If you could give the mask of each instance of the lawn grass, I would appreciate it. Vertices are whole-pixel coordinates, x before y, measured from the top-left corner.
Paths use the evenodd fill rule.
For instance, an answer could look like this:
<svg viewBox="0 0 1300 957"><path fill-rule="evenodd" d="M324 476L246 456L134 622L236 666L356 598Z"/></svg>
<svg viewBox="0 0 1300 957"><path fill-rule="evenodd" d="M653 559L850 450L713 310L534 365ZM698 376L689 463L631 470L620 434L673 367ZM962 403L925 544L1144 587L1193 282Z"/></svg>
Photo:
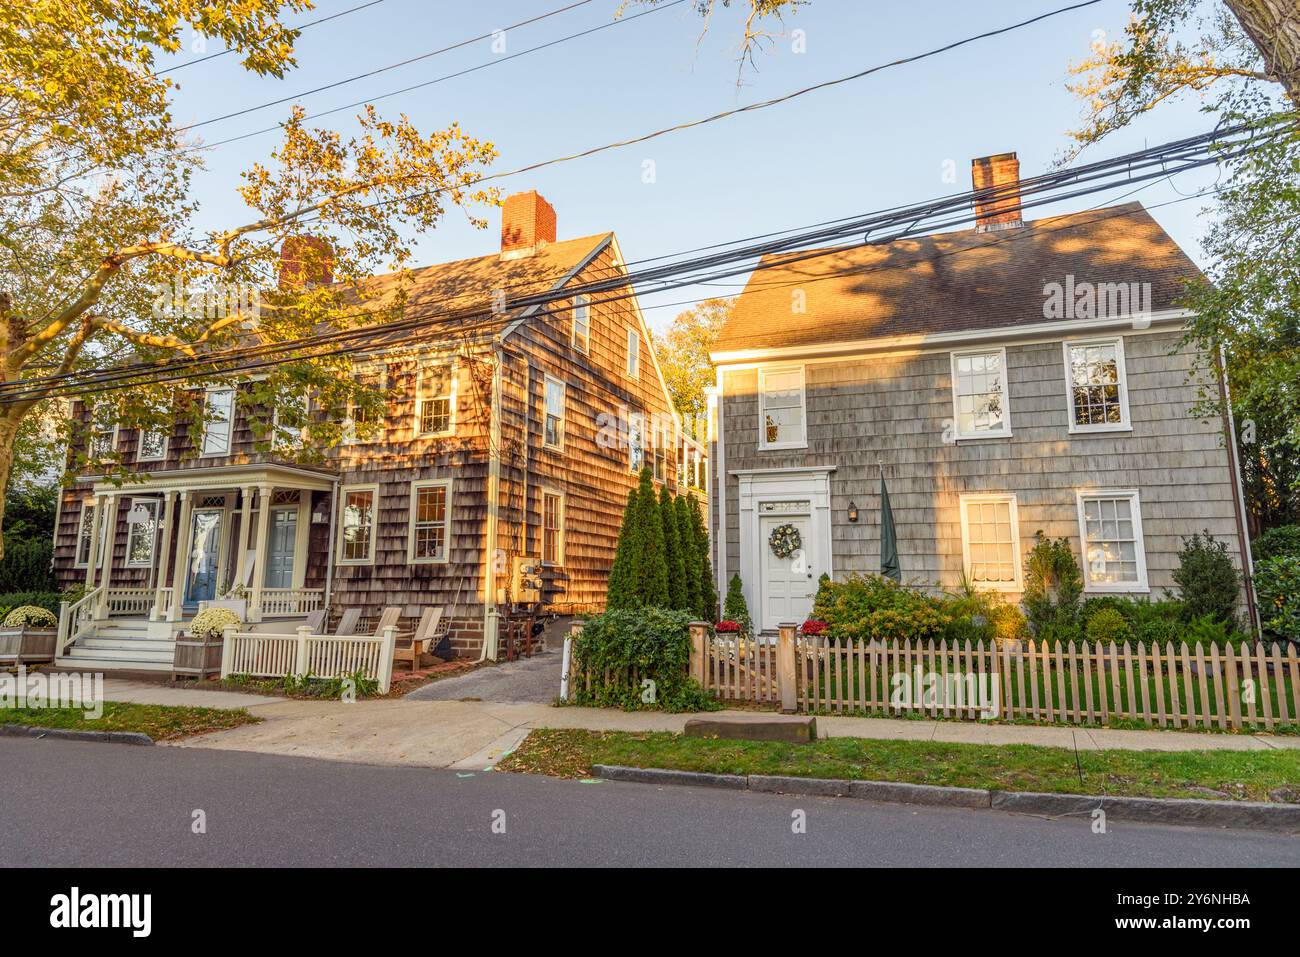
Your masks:
<svg viewBox="0 0 1300 957"><path fill-rule="evenodd" d="M532 731L520 747L499 764L497 769L587 779L595 763L733 774L762 774L884 781L1022 791L1162 797L1185 797L1269 801L1269 791L1280 791L1278 798L1300 801L1300 750L1159 752L1147 751L1082 751L1026 745L1001 746L846 738L821 739L808 745L693 738L665 732L636 733L543 729Z"/></svg>
<svg viewBox="0 0 1300 957"><path fill-rule="evenodd" d="M89 719L83 709L0 708L0 725L6 724L85 731L118 731L141 732L156 740L168 740L232 728L262 720L241 709L221 709L154 705L119 702L104 702L102 717Z"/></svg>

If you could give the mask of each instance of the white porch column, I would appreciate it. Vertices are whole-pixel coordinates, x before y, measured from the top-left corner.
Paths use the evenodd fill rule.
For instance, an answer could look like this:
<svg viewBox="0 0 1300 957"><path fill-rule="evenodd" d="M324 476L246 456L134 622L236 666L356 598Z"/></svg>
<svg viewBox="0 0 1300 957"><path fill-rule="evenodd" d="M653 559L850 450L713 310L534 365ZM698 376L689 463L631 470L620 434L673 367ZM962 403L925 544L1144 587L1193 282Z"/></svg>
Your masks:
<svg viewBox="0 0 1300 957"><path fill-rule="evenodd" d="M258 487L259 506L256 538L254 548L253 575L251 598L249 606L249 616L251 621L261 621L262 617L261 601L265 574L264 566L266 558L272 487L263 485Z"/></svg>
<svg viewBox="0 0 1300 957"><path fill-rule="evenodd" d="M95 615L96 620L108 618L108 590L111 583L112 561L115 548L115 538L119 501L117 493L109 493L104 500L103 516L107 524L105 532L105 554L103 558L103 572L100 580L101 590ZM96 518L100 515L102 509L96 508Z"/></svg>
<svg viewBox="0 0 1300 957"><path fill-rule="evenodd" d="M174 517L175 490L165 492L160 526L161 540L159 558L157 566L157 578L154 604L149 616L151 621L160 621L168 610L166 602L168 565L171 554L172 524Z"/></svg>
<svg viewBox="0 0 1300 957"><path fill-rule="evenodd" d="M239 534L235 559L233 582L236 586L244 584L246 571L245 564L248 549L251 513L252 486L242 486L240 490L241 501Z"/></svg>
<svg viewBox="0 0 1300 957"><path fill-rule="evenodd" d="M180 619L183 602L183 593L185 585L192 520L193 500L189 490L181 490L179 494L180 504L179 524L177 534L177 544L173 572L172 599L167 614L167 621L176 621Z"/></svg>
<svg viewBox="0 0 1300 957"><path fill-rule="evenodd" d="M92 590L95 585L95 580L99 556L100 531L104 516L104 504L106 496L96 495L93 500L93 505L91 534L85 583L87 590Z"/></svg>

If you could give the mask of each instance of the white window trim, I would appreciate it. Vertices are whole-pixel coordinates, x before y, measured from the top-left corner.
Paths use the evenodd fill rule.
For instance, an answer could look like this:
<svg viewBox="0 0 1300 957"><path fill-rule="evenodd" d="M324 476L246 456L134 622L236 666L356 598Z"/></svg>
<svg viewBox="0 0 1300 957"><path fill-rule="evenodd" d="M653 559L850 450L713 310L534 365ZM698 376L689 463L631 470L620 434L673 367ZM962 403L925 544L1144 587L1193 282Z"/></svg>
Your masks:
<svg viewBox="0 0 1300 957"><path fill-rule="evenodd" d="M79 513L77 530L76 543L74 547L74 568L86 569L89 563L88 559L82 560L80 556L81 552L80 546L82 529L85 521L85 514L89 509L92 513L96 506L93 500L81 502L81 509ZM97 568L103 568L104 555L107 550L108 540L108 530L106 521L101 521L101 540L97 558Z"/></svg>
<svg viewBox="0 0 1300 957"><path fill-rule="evenodd" d="M131 524L128 520L125 553L125 561L126 567L137 568L153 568L156 558L158 531L158 524L160 520L161 502L156 499L138 499L132 498L130 502L130 509L134 509L138 503L151 511L153 516L154 529L149 542L149 560L145 562L131 560L132 546L132 539L139 526Z"/></svg>
<svg viewBox="0 0 1300 957"><path fill-rule="evenodd" d="M954 433L957 441L1010 438L1012 434L1007 358L1005 347L991 347L993 348L956 350L950 353L950 364ZM958 362L959 357L999 354L1002 372L1002 387L1003 419L1001 428L993 431L962 432L960 427Z"/></svg>
<svg viewBox="0 0 1300 957"><path fill-rule="evenodd" d="M644 413L629 413L627 417L628 426L627 437L628 456L627 460L629 472L636 475L646 466L646 425ZM639 465L633 463L635 447L632 441L633 425L640 440L641 461Z"/></svg>
<svg viewBox="0 0 1300 957"><path fill-rule="evenodd" d="M357 405L350 398L347 407L340 442L342 446L366 445L379 441L382 437L387 425L386 409L381 415L378 434L371 437L361 438L356 435L354 413ZM353 375L359 379L366 376L377 374L383 380L387 374L387 362L368 361L354 364ZM387 381L380 381L380 389L387 388ZM415 425L418 429L418 420Z"/></svg>
<svg viewBox="0 0 1300 957"><path fill-rule="evenodd" d="M419 362L416 369L414 412L415 416L414 433L417 438L447 437L456 434L457 404L458 366L455 358L445 360L426 359ZM450 381L448 397L448 426L446 430L425 432L420 429L422 418L422 400L420 396L420 388L425 369L434 366L443 366L447 368Z"/></svg>
<svg viewBox="0 0 1300 957"><path fill-rule="evenodd" d="M453 500L452 478L411 481L408 514L408 533L407 546L408 564L446 564L450 562ZM442 557L415 557L416 509L418 491L422 489L440 487L445 490L445 513L443 522L444 534L444 545Z"/></svg>
<svg viewBox="0 0 1300 957"><path fill-rule="evenodd" d="M563 451L565 446L565 440L567 429L567 383L562 380L548 374L544 374L543 391L543 408L542 435L544 448L556 451ZM554 445L546 440L546 420L550 415L547 399L551 383L558 385L561 391L561 405L559 437L559 442Z"/></svg>
<svg viewBox="0 0 1300 957"><path fill-rule="evenodd" d="M625 372L628 378L638 379L640 371L640 334L637 328L629 326L627 330L627 352Z"/></svg>
<svg viewBox="0 0 1300 957"><path fill-rule="evenodd" d="M1076 490L1076 504L1080 546L1080 561L1083 568L1084 582L1084 591L1088 593L1150 593L1140 505L1139 489L1101 489L1086 491ZM1135 550L1138 578L1137 582L1103 583L1093 583L1087 556L1087 533L1084 509L1084 502L1089 499L1129 498L1134 531Z"/></svg>
<svg viewBox="0 0 1300 957"><path fill-rule="evenodd" d="M567 503L565 493L544 486L541 490L542 498L542 519L540 527L542 539L540 543L541 562L544 567L563 567L565 563L566 529L566 519ZM556 558L554 562L546 561L545 554L544 540L546 535L545 516L545 499L548 495L559 499Z"/></svg>
<svg viewBox="0 0 1300 957"><path fill-rule="evenodd" d="M591 319L590 298L584 294L580 294L574 297L573 312L571 318L571 346L580 353L586 355L590 353ZM586 329L585 342L580 346L577 332L579 310L584 317L584 324Z"/></svg>
<svg viewBox="0 0 1300 957"><path fill-rule="evenodd" d="M1109 336L1064 340L1062 344L1065 381L1065 390L1068 430L1070 434L1084 434L1132 431L1130 412L1123 335ZM1081 425L1077 423L1073 400L1072 368L1070 358L1070 351L1072 347L1115 344L1121 415L1121 422L1095 425Z"/></svg>
<svg viewBox="0 0 1300 957"><path fill-rule="evenodd" d="M233 446L234 428L237 417L237 389L231 386L205 388L204 421L203 433L200 442L200 458L222 458L230 456ZM231 394L228 420L226 424L225 450L209 452L207 448L207 444L211 434L211 422L207 415L212 394L227 392Z"/></svg>
<svg viewBox="0 0 1300 957"><path fill-rule="evenodd" d="M987 494L964 494L959 497L959 505L962 541L963 572L969 579L971 570L970 546L967 505L971 504L1007 502L1010 506L1010 518L1012 537L1012 558L1015 571L1015 582L992 583L988 582L971 582L976 588L1005 592L1023 592L1023 574L1020 529L1019 531L1017 496L1013 493L989 493Z"/></svg>
<svg viewBox="0 0 1300 957"><path fill-rule="evenodd" d="M357 566L374 565L379 523L380 488L377 482L339 486L339 494L340 498L337 508L338 519L336 560L339 565ZM367 557L363 559L351 559L344 557L344 514L348 494L354 492L367 492L372 492L372 530Z"/></svg>
<svg viewBox="0 0 1300 957"><path fill-rule="evenodd" d="M137 434L136 457L136 462L156 462L165 460L169 449L170 435L168 432L161 432L163 437L161 454L154 456L147 456L142 454L144 436L152 431L147 429L138 429Z"/></svg>
<svg viewBox="0 0 1300 957"><path fill-rule="evenodd" d="M808 447L806 369L804 364L781 366L765 367L758 369L758 449L763 450L800 449ZM799 372L801 396L800 408L803 438L801 441L770 442L766 441L765 412L764 408L765 380L767 374L795 372Z"/></svg>

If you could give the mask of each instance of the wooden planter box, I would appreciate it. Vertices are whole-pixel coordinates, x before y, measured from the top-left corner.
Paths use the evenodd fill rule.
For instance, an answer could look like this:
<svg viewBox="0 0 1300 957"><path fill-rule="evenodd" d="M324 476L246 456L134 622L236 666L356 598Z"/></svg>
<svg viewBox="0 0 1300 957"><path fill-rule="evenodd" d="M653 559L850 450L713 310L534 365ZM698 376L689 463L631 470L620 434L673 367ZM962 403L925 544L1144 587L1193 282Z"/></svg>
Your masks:
<svg viewBox="0 0 1300 957"><path fill-rule="evenodd" d="M173 677L189 677L201 680L219 676L221 668L223 641L222 637L208 638L196 638L183 632L178 634L174 644Z"/></svg>
<svg viewBox="0 0 1300 957"><path fill-rule="evenodd" d="M52 662L55 656L56 630L18 629L0 629L0 664L25 664L39 662Z"/></svg>

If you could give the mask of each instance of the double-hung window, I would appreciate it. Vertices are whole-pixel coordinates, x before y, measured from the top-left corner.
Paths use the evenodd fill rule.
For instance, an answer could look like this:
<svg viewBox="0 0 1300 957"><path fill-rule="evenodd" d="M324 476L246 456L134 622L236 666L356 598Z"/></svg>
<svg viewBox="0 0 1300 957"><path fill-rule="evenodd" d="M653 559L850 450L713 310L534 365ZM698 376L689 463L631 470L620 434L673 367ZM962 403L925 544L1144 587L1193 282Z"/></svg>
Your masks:
<svg viewBox="0 0 1300 957"><path fill-rule="evenodd" d="M545 398L545 416L543 442L546 448L563 449L566 411L566 388L564 383L547 375L544 380Z"/></svg>
<svg viewBox="0 0 1300 957"><path fill-rule="evenodd" d="M158 519L159 501L152 499L138 499L133 501L128 516L128 527L126 564L130 567L152 568L154 561L154 552L158 529Z"/></svg>
<svg viewBox="0 0 1300 957"><path fill-rule="evenodd" d="M759 449L801 448L806 446L805 376L803 367L776 369L760 369L758 373L760 434Z"/></svg>
<svg viewBox="0 0 1300 957"><path fill-rule="evenodd" d="M215 387L207 389L206 396L205 421L202 443L202 456L222 456L230 453L235 411L235 389L228 387Z"/></svg>
<svg viewBox="0 0 1300 957"><path fill-rule="evenodd" d="M666 420L660 416L656 416L652 430L652 439L653 443L652 456L653 474L655 481L662 483L667 482L667 472L668 454L670 443L671 430Z"/></svg>
<svg viewBox="0 0 1300 957"><path fill-rule="evenodd" d="M92 461L101 460L111 455L116 450L117 428L114 419L116 411L111 403L102 403L94 408L91 419L90 430L87 441L87 456Z"/></svg>
<svg viewBox="0 0 1300 957"><path fill-rule="evenodd" d="M1078 433L1130 430L1130 423L1122 336L1084 341L1068 341L1063 344L1069 408L1069 432Z"/></svg>
<svg viewBox="0 0 1300 957"><path fill-rule="evenodd" d="M79 568L84 568L88 567L91 548L93 526L96 507L93 502L83 503L80 518L76 553L74 565ZM103 567L104 558L108 539L108 527L109 523L107 519L101 523L99 545L97 555L97 567Z"/></svg>
<svg viewBox="0 0 1300 957"><path fill-rule="evenodd" d="M1078 515L1084 562L1085 586L1089 591L1146 591L1148 586L1138 493L1135 489L1077 493Z"/></svg>
<svg viewBox="0 0 1300 957"><path fill-rule="evenodd" d="M139 462L161 461L165 458L167 449L168 433L161 429L141 429L138 434L137 450L136 457Z"/></svg>
<svg viewBox="0 0 1300 957"><path fill-rule="evenodd" d="M342 500L339 518L339 547L338 560L340 564L371 564L374 559L378 490L378 485L342 486L340 493Z"/></svg>
<svg viewBox="0 0 1300 957"><path fill-rule="evenodd" d="M448 363L421 363L417 376L416 431L418 436L423 437L449 434L453 429L454 374L452 365Z"/></svg>
<svg viewBox="0 0 1300 957"><path fill-rule="evenodd" d="M451 479L415 481L411 487L410 524L408 544L409 562L414 563L431 563L446 562L449 556L451 509Z"/></svg>
<svg viewBox="0 0 1300 957"><path fill-rule="evenodd" d="M977 587L1009 591L1021 591L1021 562L1016 497L1012 495L963 495L960 500L962 527L964 568L968 581Z"/></svg>
<svg viewBox="0 0 1300 957"><path fill-rule="evenodd" d="M563 563L563 531L564 499L562 494L543 491L542 497L543 514L542 537L542 560L545 565L559 565Z"/></svg>
<svg viewBox="0 0 1300 957"><path fill-rule="evenodd" d="M639 472L645 464L644 445L644 425L643 416L638 413L633 413L628 416L627 423L627 440L629 456L629 468L631 472Z"/></svg>
<svg viewBox="0 0 1300 957"><path fill-rule="evenodd" d="M629 327L627 331L627 353L626 374L630 377L636 379L639 374L639 356L640 338L638 330L634 327Z"/></svg>
<svg viewBox="0 0 1300 957"><path fill-rule="evenodd" d="M572 326L571 345L578 351L584 354L588 354L590 347L590 308L589 297L585 295L579 295L574 298L572 317Z"/></svg>
<svg viewBox="0 0 1300 957"><path fill-rule="evenodd" d="M343 441L348 444L369 442L377 438L378 427L384 420L382 411L375 412L350 400L344 425ZM388 387L386 364L369 362L357 367L354 373L354 379L359 386L370 392L385 393Z"/></svg>
<svg viewBox="0 0 1300 957"><path fill-rule="evenodd" d="M1011 435L1006 378L1006 355L1003 349L952 352L951 361L956 439L1005 437Z"/></svg>

